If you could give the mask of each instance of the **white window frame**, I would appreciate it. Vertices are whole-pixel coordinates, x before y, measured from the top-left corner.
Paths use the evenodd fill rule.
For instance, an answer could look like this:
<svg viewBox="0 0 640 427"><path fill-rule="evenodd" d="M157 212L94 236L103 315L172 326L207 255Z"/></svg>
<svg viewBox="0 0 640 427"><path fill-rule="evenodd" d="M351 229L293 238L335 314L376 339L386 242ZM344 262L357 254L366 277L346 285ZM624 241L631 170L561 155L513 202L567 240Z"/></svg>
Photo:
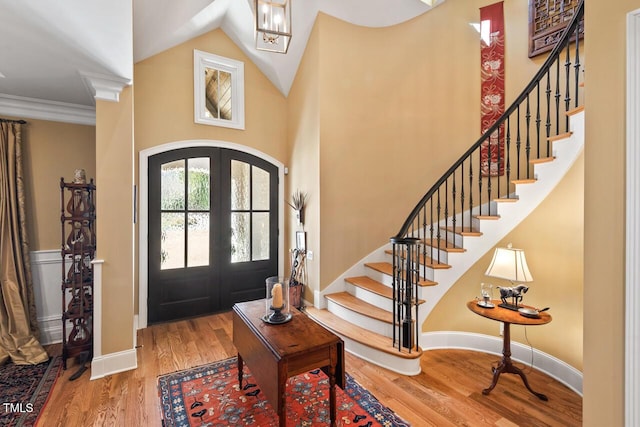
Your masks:
<svg viewBox="0 0 640 427"><path fill-rule="evenodd" d="M195 123L245 130L244 105L244 63L242 62L194 49L194 119ZM231 74L232 120L209 117L207 114L205 102L205 68L211 68L226 72Z"/></svg>

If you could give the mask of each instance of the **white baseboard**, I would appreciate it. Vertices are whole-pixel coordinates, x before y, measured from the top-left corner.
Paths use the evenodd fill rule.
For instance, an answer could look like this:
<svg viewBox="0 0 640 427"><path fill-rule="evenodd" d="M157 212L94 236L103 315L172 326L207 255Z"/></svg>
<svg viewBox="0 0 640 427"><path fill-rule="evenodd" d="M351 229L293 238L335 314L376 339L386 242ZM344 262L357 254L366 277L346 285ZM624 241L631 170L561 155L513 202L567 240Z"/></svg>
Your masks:
<svg viewBox="0 0 640 427"><path fill-rule="evenodd" d="M560 382L581 396L583 377L582 372L555 357L517 342L511 342L512 359L528 366L532 364L532 350L533 352L533 367ZM501 355L503 343L502 338L473 333L448 331L422 333L420 340L420 346L425 351L439 349L449 349L454 348L477 351L492 354Z"/></svg>
<svg viewBox="0 0 640 427"><path fill-rule="evenodd" d="M62 342L62 325L61 316L54 315L54 316L41 317L37 318L40 332L40 337L39 342L43 345L53 344Z"/></svg>
<svg viewBox="0 0 640 427"><path fill-rule="evenodd" d="M91 380L102 378L106 376L130 370L137 369L137 353L135 348L132 349L95 357L94 357L91 364Z"/></svg>

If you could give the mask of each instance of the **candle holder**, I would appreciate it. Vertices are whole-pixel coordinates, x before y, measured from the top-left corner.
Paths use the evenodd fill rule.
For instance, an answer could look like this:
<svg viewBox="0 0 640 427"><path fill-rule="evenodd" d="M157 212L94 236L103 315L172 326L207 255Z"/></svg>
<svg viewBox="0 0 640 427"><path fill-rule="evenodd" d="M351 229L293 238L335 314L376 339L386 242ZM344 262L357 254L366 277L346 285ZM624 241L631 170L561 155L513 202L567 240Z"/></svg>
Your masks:
<svg viewBox="0 0 640 427"><path fill-rule="evenodd" d="M270 324L280 324L288 322L292 318L292 314L290 313L289 296L289 278L274 276L266 279L265 315L262 318L263 321Z"/></svg>

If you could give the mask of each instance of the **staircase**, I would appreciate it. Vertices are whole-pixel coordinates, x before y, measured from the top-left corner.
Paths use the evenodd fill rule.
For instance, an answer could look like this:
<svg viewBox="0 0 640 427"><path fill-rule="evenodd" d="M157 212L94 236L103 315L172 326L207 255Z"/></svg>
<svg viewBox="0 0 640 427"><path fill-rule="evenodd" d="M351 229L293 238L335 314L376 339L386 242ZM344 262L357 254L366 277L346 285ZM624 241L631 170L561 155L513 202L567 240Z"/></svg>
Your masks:
<svg viewBox="0 0 640 427"><path fill-rule="evenodd" d="M418 308L417 325L422 325L440 299L461 276L535 209L562 179L584 149L584 111L582 106L566 113L570 120L570 131L548 139L553 143L552 156L539 160L531 160L534 178L514 180L516 191L511 197L492 200L492 215L476 215L472 220L472 226L453 231L453 227L443 224L440 233L450 235L449 243L445 246L442 241L438 249L439 263L429 260L420 263L426 273L421 276L418 288ZM392 292L393 272L391 244L387 244L378 249L347 271L337 280L316 296L318 307L307 307L306 311L309 316L343 338L348 351L368 361L405 375L417 375L420 371L421 348L399 349L393 343L393 303Z"/></svg>
<svg viewBox="0 0 640 427"><path fill-rule="evenodd" d="M421 338L422 325L442 297L464 273L535 209L562 179L584 148L584 110L579 101L582 89L579 45L571 45L571 38L577 39L582 32L583 2L558 43L534 78L506 111L432 187L416 206L392 241L366 257L322 291L313 296L317 306L305 309L309 316L343 338L346 350L368 361L405 375L420 374ZM490 176L479 174L480 169L491 171L491 166L504 173ZM407 241L417 242L418 252L401 243ZM504 150L498 150L496 141L503 141Z"/></svg>

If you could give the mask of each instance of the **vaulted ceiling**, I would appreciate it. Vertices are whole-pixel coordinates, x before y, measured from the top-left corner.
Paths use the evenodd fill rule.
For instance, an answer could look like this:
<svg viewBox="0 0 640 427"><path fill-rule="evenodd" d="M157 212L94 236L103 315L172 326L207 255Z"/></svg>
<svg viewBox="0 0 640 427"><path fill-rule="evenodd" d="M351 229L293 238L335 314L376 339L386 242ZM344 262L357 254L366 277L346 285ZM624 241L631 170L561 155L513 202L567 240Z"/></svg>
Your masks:
<svg viewBox="0 0 640 427"><path fill-rule="evenodd" d="M394 0L392 8L387 0L291 0L293 36L287 55L255 50L253 14L253 0L120 0L98 1L64 0L45 2L38 0L0 0L0 113L7 114L6 106L26 100L52 102L56 105L94 108L94 94L131 83L133 76L133 64L209 31L219 28L224 31L284 95L288 94L317 14L322 12L361 26L380 27L398 24L426 12L445 0Z"/></svg>

